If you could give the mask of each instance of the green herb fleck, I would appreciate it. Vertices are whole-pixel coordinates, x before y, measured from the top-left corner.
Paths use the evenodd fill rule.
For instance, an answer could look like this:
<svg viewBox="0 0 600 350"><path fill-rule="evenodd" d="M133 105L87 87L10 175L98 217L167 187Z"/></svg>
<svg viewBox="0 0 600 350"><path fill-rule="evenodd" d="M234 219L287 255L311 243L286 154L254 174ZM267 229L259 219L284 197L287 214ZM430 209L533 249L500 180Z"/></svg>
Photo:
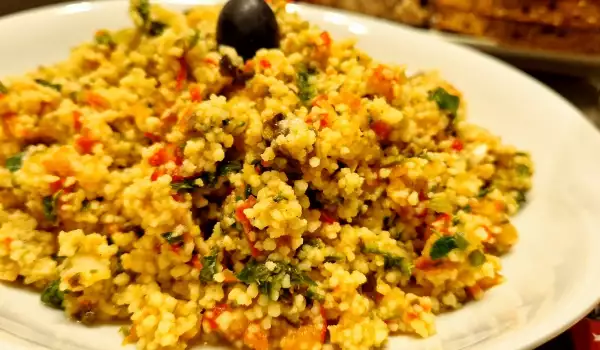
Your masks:
<svg viewBox="0 0 600 350"><path fill-rule="evenodd" d="M456 117L459 105L460 105L460 100L458 96L451 95L443 88L440 87L430 92L429 97L430 100L435 101L440 109L445 111L449 113L452 117Z"/></svg>
<svg viewBox="0 0 600 350"><path fill-rule="evenodd" d="M13 173L19 170L22 166L22 161L24 154L25 153L19 153L11 157L6 160L5 165L8 170Z"/></svg>
<svg viewBox="0 0 600 350"><path fill-rule="evenodd" d="M101 45L112 47L116 45L116 44L112 37L108 31L100 31L94 37L96 44Z"/></svg>
<svg viewBox="0 0 600 350"><path fill-rule="evenodd" d="M150 17L150 4L149 0L140 0L138 6L136 7L136 11L137 11L144 24L145 24L149 21Z"/></svg>
<svg viewBox="0 0 600 350"><path fill-rule="evenodd" d="M324 301L325 297L322 293L321 293L314 287L309 287L307 290L306 294L306 298L310 300L323 301Z"/></svg>
<svg viewBox="0 0 600 350"><path fill-rule="evenodd" d="M197 187L195 183L196 178L192 178L190 179L186 179L182 181L176 182L172 182L171 184L171 188L179 192L192 192L193 189Z"/></svg>
<svg viewBox="0 0 600 350"><path fill-rule="evenodd" d="M91 204L91 201L87 199L84 199L81 203L81 211L87 211L89 208Z"/></svg>
<svg viewBox="0 0 600 350"><path fill-rule="evenodd" d="M160 235L171 245L176 245L183 244L183 239L184 241L183 235L175 236L174 237L173 232L167 232Z"/></svg>
<svg viewBox="0 0 600 350"><path fill-rule="evenodd" d="M309 239L305 239L303 244L306 245L314 247L320 248L324 247L324 244L322 240L318 238L307 238Z"/></svg>
<svg viewBox="0 0 600 350"><path fill-rule="evenodd" d="M55 195L51 196L47 196L42 199L42 207L44 215L47 221L55 222L57 218L57 206L59 198L62 194L62 189L55 194Z"/></svg>
<svg viewBox="0 0 600 350"><path fill-rule="evenodd" d="M224 126L224 127L228 125L229 125L230 121L229 119L225 119L223 120L222 121L222 126Z"/></svg>
<svg viewBox="0 0 600 350"><path fill-rule="evenodd" d="M190 38L188 45L188 49L191 49L195 47L199 41L200 36L200 32L196 29L195 28L194 33Z"/></svg>
<svg viewBox="0 0 600 350"><path fill-rule="evenodd" d="M468 259L470 263L470 265L476 267L480 266L486 261L486 257L484 253L480 250L474 250L469 254Z"/></svg>
<svg viewBox="0 0 600 350"><path fill-rule="evenodd" d="M0 80L0 94L6 94L8 93L8 89Z"/></svg>
<svg viewBox="0 0 600 350"><path fill-rule="evenodd" d="M531 175L531 171L529 167L526 165L522 164L518 164L516 167L516 171L519 176L529 176Z"/></svg>
<svg viewBox="0 0 600 350"><path fill-rule="evenodd" d="M526 193L525 191L517 191L515 196L515 200L519 207L521 207L527 202L527 198Z"/></svg>
<svg viewBox="0 0 600 350"><path fill-rule="evenodd" d="M270 296L272 290L281 288L282 281L287 274L289 276L291 285L300 287L305 286L309 287L317 284L304 273L296 268L287 263L277 262L270 261L276 266L271 270L266 267L266 263L260 263L252 259L245 266L236 277L241 281L247 284L256 283L262 293Z"/></svg>
<svg viewBox="0 0 600 350"><path fill-rule="evenodd" d="M149 28L148 33L150 36L154 37L162 35L167 26L165 23L158 21L152 21Z"/></svg>
<svg viewBox="0 0 600 350"><path fill-rule="evenodd" d="M53 308L58 309L63 309L64 294L59 288L60 280L54 280L47 285L43 291L41 295L41 301L46 305Z"/></svg>
<svg viewBox="0 0 600 350"><path fill-rule="evenodd" d="M253 193L252 194L252 189L251 185L247 184L245 188L245 190L244 195L246 199L250 197Z"/></svg>
<svg viewBox="0 0 600 350"><path fill-rule="evenodd" d="M340 255L330 255L325 257L324 262L329 263L334 263L338 261L341 261L345 259L343 255L339 254Z"/></svg>
<svg viewBox="0 0 600 350"><path fill-rule="evenodd" d="M313 88L310 83L311 73L306 69L300 69L297 75L297 85L299 90L298 93L298 97L304 105L308 105L312 100L314 96L315 92Z"/></svg>
<svg viewBox="0 0 600 350"><path fill-rule="evenodd" d="M365 246L362 250L365 253L379 255L384 258L384 269L389 270L395 269L400 270L403 274L410 275L412 272L412 267L410 263L406 258L394 255L390 253L377 249L377 248Z"/></svg>
<svg viewBox="0 0 600 350"><path fill-rule="evenodd" d="M465 213L470 213L472 212L472 208L469 203L468 205L467 203L467 205L461 208Z"/></svg>
<svg viewBox="0 0 600 350"><path fill-rule="evenodd" d="M434 242L431 248L430 253L430 257L434 260L440 259L447 256L452 250L457 249L464 249L468 245L468 241L460 234L457 234L453 236L445 236L440 238Z"/></svg>
<svg viewBox="0 0 600 350"><path fill-rule="evenodd" d="M218 250L214 249L211 255L205 256L202 260L202 268L200 272L199 277L202 282L209 282L213 281L213 277L217 272L217 266Z"/></svg>
<svg viewBox="0 0 600 350"><path fill-rule="evenodd" d="M207 172L208 173L203 173L200 178L201 178L204 184L204 186L213 187L217 184L218 180L218 178L215 173Z"/></svg>
<svg viewBox="0 0 600 350"><path fill-rule="evenodd" d="M239 161L229 161L219 165L217 172L219 176L225 176L229 174L230 173L236 173L242 170L242 163Z"/></svg>
<svg viewBox="0 0 600 350"><path fill-rule="evenodd" d="M35 79L35 82L40 85L46 87L53 89L59 92L62 90L62 85L58 84L54 84L45 80L41 79Z"/></svg>
<svg viewBox="0 0 600 350"><path fill-rule="evenodd" d="M480 198L482 198L486 196L490 193L492 189L490 185L485 185L487 186L482 187L478 193L477 197Z"/></svg>
<svg viewBox="0 0 600 350"><path fill-rule="evenodd" d="M278 203L282 201L287 199L286 197L280 194L279 194L273 198L273 201L276 203Z"/></svg>

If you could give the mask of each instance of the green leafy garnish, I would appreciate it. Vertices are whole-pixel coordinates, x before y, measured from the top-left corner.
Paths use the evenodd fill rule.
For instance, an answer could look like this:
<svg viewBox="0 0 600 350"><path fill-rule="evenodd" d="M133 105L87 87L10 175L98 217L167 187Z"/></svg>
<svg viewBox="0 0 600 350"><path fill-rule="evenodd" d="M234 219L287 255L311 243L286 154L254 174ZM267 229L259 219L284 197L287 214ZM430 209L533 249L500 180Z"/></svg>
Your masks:
<svg viewBox="0 0 600 350"><path fill-rule="evenodd" d="M138 6L136 7L136 11L137 11L144 24L148 23L150 19L150 5L149 0L140 0Z"/></svg>
<svg viewBox="0 0 600 350"><path fill-rule="evenodd" d="M517 191L515 196L515 200L519 207L523 206L527 201L526 191Z"/></svg>
<svg viewBox="0 0 600 350"><path fill-rule="evenodd" d="M200 177L202 180L205 186L212 187L213 187L217 184L218 180L218 178L215 173L207 172L208 173L203 173Z"/></svg>
<svg viewBox="0 0 600 350"><path fill-rule="evenodd" d="M229 161L219 165L217 172L219 176L224 176L229 174L230 173L236 173L242 170L242 163L239 161Z"/></svg>
<svg viewBox="0 0 600 350"><path fill-rule="evenodd" d="M306 292L306 298L310 300L323 301L324 301L325 297L322 293L321 293L314 287L309 287Z"/></svg>
<svg viewBox="0 0 600 350"><path fill-rule="evenodd" d="M42 207L44 216L48 221L55 222L57 218L57 206L59 198L62 194L62 189L55 194L51 196L47 196L42 199Z"/></svg>
<svg viewBox="0 0 600 350"><path fill-rule="evenodd" d="M60 280L54 280L47 285L44 289L41 295L41 301L46 305L53 308L58 309L64 309L63 305L64 297L64 293L59 288Z"/></svg>
<svg viewBox="0 0 600 350"><path fill-rule="evenodd" d="M490 185L486 185L482 187L478 193L477 197L480 198L482 198L486 196L491 192L492 188Z"/></svg>
<svg viewBox="0 0 600 350"><path fill-rule="evenodd" d="M482 265L486 260L485 254L480 250L474 250L469 254L468 259L471 265L472 266L477 267Z"/></svg>
<svg viewBox="0 0 600 350"><path fill-rule="evenodd" d="M15 172L19 170L22 166L22 161L24 154L25 153L19 153L7 159L5 163L6 168L11 172Z"/></svg>
<svg viewBox="0 0 600 350"><path fill-rule="evenodd" d="M249 198L253 193L252 192L252 188L248 183L245 188L245 192L244 193L245 199Z"/></svg>
<svg viewBox="0 0 600 350"><path fill-rule="evenodd" d="M94 37L96 44L101 45L107 46L111 47L117 45L108 31L99 31Z"/></svg>
<svg viewBox="0 0 600 350"><path fill-rule="evenodd" d="M55 90L59 92L62 90L62 85L58 84L54 84L45 80L41 79L35 79L34 81L38 84L42 86L50 88Z"/></svg>
<svg viewBox="0 0 600 350"><path fill-rule="evenodd" d="M320 248L324 247L324 244L322 240L318 238L309 238L304 240L303 245L306 245L314 247Z"/></svg>
<svg viewBox="0 0 600 350"><path fill-rule="evenodd" d="M517 174L520 176L529 176L531 175L531 171L529 167L526 165L522 164L518 164L515 169L516 169Z"/></svg>
<svg viewBox="0 0 600 350"><path fill-rule="evenodd" d="M160 235L171 245L177 245L182 244L184 240L183 235L175 236L174 237L173 232L167 232Z"/></svg>
<svg viewBox="0 0 600 350"><path fill-rule="evenodd" d="M260 263L252 259L251 259L240 272L236 277L241 281L247 284L256 283L263 294L270 296L272 290L281 289L282 280L288 275L292 286L315 286L316 283L301 271L287 263L269 261L276 266L271 270L267 267L267 263Z"/></svg>
<svg viewBox="0 0 600 350"><path fill-rule="evenodd" d="M341 261L345 259L343 255L339 254L340 255L330 255L325 257L324 262L329 263L333 263L339 261Z"/></svg>
<svg viewBox="0 0 600 350"><path fill-rule="evenodd" d="M389 270L395 269L399 270L403 273L409 275L412 273L412 267L410 263L406 258L394 255L376 248L372 247L365 246L362 251L365 253L379 255L384 258L384 269Z"/></svg>
<svg viewBox="0 0 600 350"><path fill-rule="evenodd" d="M196 46L199 41L200 36L200 32L196 29L194 29L194 33L190 38L188 44L188 49L191 49ZM226 120L222 121L225 122L225 121ZM229 120L226 121L229 122ZM226 125L225 123L224 125Z"/></svg>
<svg viewBox="0 0 600 350"><path fill-rule="evenodd" d="M165 23L158 21L152 21L148 30L148 34L153 37L159 36L163 33L167 26Z"/></svg>
<svg viewBox="0 0 600 350"><path fill-rule="evenodd" d="M308 105L314 97L315 92L309 81L311 76L310 72L306 69L300 69L297 75L297 85L299 90L298 93L298 97L304 105Z"/></svg>
<svg viewBox="0 0 600 350"><path fill-rule="evenodd" d="M6 94L8 93L8 89L0 80L0 94Z"/></svg>
<svg viewBox="0 0 600 350"><path fill-rule="evenodd" d="M199 277L202 282L209 282L213 281L213 277L217 272L217 266L218 250L214 249L211 255L205 256L202 260L202 268Z"/></svg>
<svg viewBox="0 0 600 350"><path fill-rule="evenodd" d="M196 178L189 178L191 179L186 179L182 181L176 182L172 182L171 184L171 188L179 192L190 192L195 188L197 187L195 183Z"/></svg>
<svg viewBox="0 0 600 350"><path fill-rule="evenodd" d="M440 259L447 256L452 250L457 249L465 249L469 244L467 240L460 234L456 234L452 236L445 236L440 238L434 242L431 248L430 253L430 257L434 260Z"/></svg>
<svg viewBox="0 0 600 350"><path fill-rule="evenodd" d="M280 194L279 194L273 198L273 201L276 203L280 202L287 199L286 197Z"/></svg>
<svg viewBox="0 0 600 350"><path fill-rule="evenodd" d="M430 92L429 97L430 100L435 101L440 109L445 111L449 113L452 117L456 117L458 109L460 104L460 100L458 96L452 95L448 93L444 88L438 87L438 88Z"/></svg>
<svg viewBox="0 0 600 350"><path fill-rule="evenodd" d="M462 210L466 213L470 213L472 212L472 208L468 203L467 205L461 208L461 210Z"/></svg>

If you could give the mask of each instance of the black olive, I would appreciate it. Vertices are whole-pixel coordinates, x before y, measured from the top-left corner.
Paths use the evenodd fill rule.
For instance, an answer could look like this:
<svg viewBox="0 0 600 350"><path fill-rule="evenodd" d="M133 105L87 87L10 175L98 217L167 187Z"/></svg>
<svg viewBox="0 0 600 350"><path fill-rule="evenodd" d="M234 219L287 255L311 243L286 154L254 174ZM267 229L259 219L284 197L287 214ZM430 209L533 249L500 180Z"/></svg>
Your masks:
<svg viewBox="0 0 600 350"><path fill-rule="evenodd" d="M230 0L224 6L219 16L217 27L217 43L235 48L238 54L246 60L254 57L257 51L262 48L279 48L279 27L275 16L270 6L266 4L264 0Z"/></svg>

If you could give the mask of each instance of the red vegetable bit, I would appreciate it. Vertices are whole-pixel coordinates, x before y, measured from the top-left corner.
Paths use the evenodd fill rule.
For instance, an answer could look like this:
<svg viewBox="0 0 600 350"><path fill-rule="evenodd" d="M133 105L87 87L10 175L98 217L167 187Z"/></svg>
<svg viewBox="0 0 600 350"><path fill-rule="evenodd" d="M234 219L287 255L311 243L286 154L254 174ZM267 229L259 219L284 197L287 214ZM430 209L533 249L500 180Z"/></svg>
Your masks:
<svg viewBox="0 0 600 350"><path fill-rule="evenodd" d="M85 134L80 136L75 140L75 144L80 154L91 154L94 146L99 141L92 139L87 133Z"/></svg>
<svg viewBox="0 0 600 350"><path fill-rule="evenodd" d="M454 150L458 152L463 150L464 146L461 140L459 139L455 139L450 147Z"/></svg>
<svg viewBox="0 0 600 350"><path fill-rule="evenodd" d="M446 213L442 213L436 218L435 222L444 222L446 224L450 221L451 217L450 215Z"/></svg>
<svg viewBox="0 0 600 350"><path fill-rule="evenodd" d="M326 47L330 47L332 43L332 40L329 33L326 31L325 31L320 34L320 37L323 42L323 43Z"/></svg>
<svg viewBox="0 0 600 350"><path fill-rule="evenodd" d="M321 114L321 118L319 122L320 127L323 128L327 127L329 126L329 122L328 117L330 116L326 113L322 113L324 114Z"/></svg>
<svg viewBox="0 0 600 350"><path fill-rule="evenodd" d="M330 216L327 212L323 211L322 210L320 217L320 221L327 224L331 224L335 223L335 219Z"/></svg>
<svg viewBox="0 0 600 350"><path fill-rule="evenodd" d="M250 246L252 256L256 257L260 255L259 251L255 248L254 244L254 240L251 239L250 234L252 230L252 226L250 221L244 213L244 210L253 207L256 203L256 199L254 196L250 196L248 199L236 208L235 216L238 221L242 224L246 238Z"/></svg>
<svg viewBox="0 0 600 350"><path fill-rule="evenodd" d="M175 145L174 152L173 150L174 161L176 165L180 166L183 164L184 158L183 150L178 146Z"/></svg>
<svg viewBox="0 0 600 350"><path fill-rule="evenodd" d="M180 66L176 79L176 87L177 91L181 91L185 82L186 82L188 73L187 72L187 65L184 57L180 57L178 61Z"/></svg>
<svg viewBox="0 0 600 350"><path fill-rule="evenodd" d="M155 152L148 160L149 164L156 167L164 164L167 163L169 157L167 151L163 148L161 148Z"/></svg>
<svg viewBox="0 0 600 350"><path fill-rule="evenodd" d="M432 260L426 257L420 257L415 260L415 268L421 270L427 270L432 268L435 267L436 263Z"/></svg>
<svg viewBox="0 0 600 350"><path fill-rule="evenodd" d="M8 250L10 249L11 242L12 244L13 239L9 237L7 237L4 239L5 249Z"/></svg>
<svg viewBox="0 0 600 350"><path fill-rule="evenodd" d="M321 331L321 343L325 343L327 332L328 324L326 316L326 311L322 304L320 307L320 312L322 319L323 325Z"/></svg>
<svg viewBox="0 0 600 350"><path fill-rule="evenodd" d="M60 179L51 183L50 184L49 186L52 193L55 193L62 189L64 185L65 179L61 178Z"/></svg>
<svg viewBox="0 0 600 350"><path fill-rule="evenodd" d="M193 256L191 262L192 266L198 270L202 270L203 266L200 260L199 254L198 256L197 254Z"/></svg>
<svg viewBox="0 0 600 350"><path fill-rule="evenodd" d="M247 60L243 68L245 72L250 72L254 70L254 62L251 60Z"/></svg>
<svg viewBox="0 0 600 350"><path fill-rule="evenodd" d="M268 60L264 59L261 59L259 62L260 66L264 69L266 69L271 68L271 64Z"/></svg>
<svg viewBox="0 0 600 350"><path fill-rule="evenodd" d="M418 196L419 200L422 201L427 200L428 198L424 191L419 191Z"/></svg>
<svg viewBox="0 0 600 350"><path fill-rule="evenodd" d="M165 170L161 168L156 168L158 169L155 169L151 176L151 181L155 181L160 177L166 173L166 171Z"/></svg>
<svg viewBox="0 0 600 350"><path fill-rule="evenodd" d="M196 85L195 85L190 88L190 92L191 100L194 102L198 102L202 101L202 93L200 87Z"/></svg>
<svg viewBox="0 0 600 350"><path fill-rule="evenodd" d="M386 122L380 120L372 122L371 124L371 128L376 134L380 139L384 139L384 140L388 138L390 133L391 133L391 126L386 123Z"/></svg>
<svg viewBox="0 0 600 350"><path fill-rule="evenodd" d="M161 138L160 136L152 133L146 132L143 133L144 137L145 137L153 142L160 142Z"/></svg>
<svg viewBox="0 0 600 350"><path fill-rule="evenodd" d="M217 304L213 309L206 312L204 318L208 323L211 329L217 329L218 327L216 320L223 312L231 310L227 304Z"/></svg>
<svg viewBox="0 0 600 350"><path fill-rule="evenodd" d="M232 283L239 282L239 280L231 270L223 270L224 280L225 283Z"/></svg>
<svg viewBox="0 0 600 350"><path fill-rule="evenodd" d="M87 91L85 94L85 100L87 104L95 108L104 109L105 109L109 107L109 103L108 102L105 98L98 94L91 91Z"/></svg>
<svg viewBox="0 0 600 350"><path fill-rule="evenodd" d="M218 65L218 62L214 59L210 57L206 57L202 60L206 63L213 65Z"/></svg>
<svg viewBox="0 0 600 350"><path fill-rule="evenodd" d="M319 95L313 100L312 105L315 106L322 106L323 102L327 102L328 100L328 96L326 95Z"/></svg>
<svg viewBox="0 0 600 350"><path fill-rule="evenodd" d="M77 111L74 111L73 114L73 123L74 129L76 132L80 132L82 127L82 123L81 119L82 115L81 112Z"/></svg>
<svg viewBox="0 0 600 350"><path fill-rule="evenodd" d="M185 200L185 198L183 194L179 193L176 193L171 195L172 199L176 201L177 202L184 202Z"/></svg>

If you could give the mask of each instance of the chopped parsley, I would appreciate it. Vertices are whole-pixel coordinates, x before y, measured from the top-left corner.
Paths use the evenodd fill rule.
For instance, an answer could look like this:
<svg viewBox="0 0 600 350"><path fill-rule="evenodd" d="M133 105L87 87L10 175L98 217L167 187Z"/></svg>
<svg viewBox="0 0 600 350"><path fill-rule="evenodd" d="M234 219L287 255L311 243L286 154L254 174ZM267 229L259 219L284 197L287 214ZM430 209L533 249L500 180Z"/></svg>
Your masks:
<svg viewBox="0 0 600 350"><path fill-rule="evenodd" d="M429 99L436 102L440 109L449 113L452 118L456 117L460 103L460 100L458 96L452 95L443 88L439 87L429 93Z"/></svg>
<svg viewBox="0 0 600 350"><path fill-rule="evenodd" d="M64 297L64 293L59 288L60 280L54 280L47 285L44 289L41 295L41 301L46 305L53 308L58 309L64 309L63 305Z"/></svg>
<svg viewBox="0 0 600 350"><path fill-rule="evenodd" d="M252 195L253 195L252 189L251 185L247 184L245 188L244 194L245 198L246 199L250 197Z"/></svg>
<svg viewBox="0 0 600 350"><path fill-rule="evenodd" d="M466 213L470 213L472 212L472 208L469 203L468 205L467 203L467 205L461 208L461 210L462 210Z"/></svg>
<svg viewBox="0 0 600 350"><path fill-rule="evenodd" d="M434 260L440 259L447 256L452 250L457 249L465 249L468 245L468 241L460 234L456 234L452 236L445 236L440 238L434 242L431 248L430 253L430 257Z"/></svg>
<svg viewBox="0 0 600 350"><path fill-rule="evenodd" d="M150 19L150 5L149 0L140 0L138 6L136 7L136 11L137 11L144 24L148 23Z"/></svg>
<svg viewBox="0 0 600 350"><path fill-rule="evenodd" d="M6 168L11 172L15 172L19 170L22 166L22 161L24 154L25 153L19 153L7 159L5 163Z"/></svg>
<svg viewBox="0 0 600 350"><path fill-rule="evenodd" d="M102 30L104 31L99 31L94 37L96 44L106 46L112 47L116 45L116 44L112 37L108 31Z"/></svg>
<svg viewBox="0 0 600 350"><path fill-rule="evenodd" d="M482 198L486 196L490 193L492 189L490 185L486 185L482 187L478 193L477 197L480 198Z"/></svg>
<svg viewBox="0 0 600 350"><path fill-rule="evenodd" d="M287 199L286 197L280 194L279 194L273 198L273 201L276 203L278 203L282 201Z"/></svg>
<svg viewBox="0 0 600 350"><path fill-rule="evenodd" d="M8 93L8 89L0 80L0 94L6 94Z"/></svg>
<svg viewBox="0 0 600 350"><path fill-rule="evenodd" d="M518 164L515 169L518 175L521 176L529 176L531 175L531 171L529 167L526 165L522 164Z"/></svg>
<svg viewBox="0 0 600 350"><path fill-rule="evenodd" d="M323 301L324 301L325 297L323 294L314 287L309 287L307 290L306 294L306 298L310 300Z"/></svg>
<svg viewBox="0 0 600 350"><path fill-rule="evenodd" d="M236 173L242 170L242 163L239 161L229 161L219 165L217 172L219 176L225 176L229 174L230 173Z"/></svg>
<svg viewBox="0 0 600 350"><path fill-rule="evenodd" d="M183 236L184 235L175 236L174 237L173 232L167 232L160 235L171 245L178 245L183 244L184 239Z"/></svg>
<svg viewBox="0 0 600 350"><path fill-rule="evenodd" d="M52 83L46 80L40 79L35 79L34 81L38 84L42 86L50 88L55 90L59 92L62 90L62 85Z"/></svg>
<svg viewBox="0 0 600 350"><path fill-rule="evenodd" d="M56 195L47 196L42 199L42 207L44 216L48 221L55 222L57 218L57 209L58 201L62 193L62 189L55 194Z"/></svg>
<svg viewBox="0 0 600 350"><path fill-rule="evenodd" d="M205 186L213 187L217 184L218 178L215 173L207 172L208 173L203 173L200 177L202 180Z"/></svg>
<svg viewBox="0 0 600 350"><path fill-rule="evenodd" d="M474 250L468 255L468 259L470 263L471 266L477 267L482 265L486 260L485 254L480 250Z"/></svg>
<svg viewBox="0 0 600 350"><path fill-rule="evenodd" d="M312 74L306 69L300 69L297 75L297 85L299 90L298 93L298 97L304 105L308 105L314 97L315 92L309 81Z"/></svg>
<svg viewBox="0 0 600 350"><path fill-rule="evenodd" d="M202 268L200 272L199 277L202 282L209 282L213 281L213 277L217 272L217 264L218 252L215 248L211 255L205 256L202 260Z"/></svg>
<svg viewBox="0 0 600 350"><path fill-rule="evenodd" d="M362 251L365 253L379 255L384 258L384 269L389 270L396 269L409 276L412 272L412 267L410 263L406 258L394 255L390 253L377 249L377 248L365 246Z"/></svg>
<svg viewBox="0 0 600 350"><path fill-rule="evenodd" d="M282 282L287 274L290 280L291 286L309 287L317 284L304 273L293 266L289 264L280 262L268 261L264 263L251 259L240 272L236 277L241 281L247 284L255 283L259 286L259 290L264 294L270 296L272 290L276 290L281 289ZM267 266L267 263L275 265L271 271Z"/></svg>
<svg viewBox="0 0 600 350"><path fill-rule="evenodd" d="M186 179L182 181L176 182L172 182L171 184L171 188L179 192L190 192L195 188L197 187L195 183L196 179L194 178L189 178L191 179Z"/></svg>
<svg viewBox="0 0 600 350"><path fill-rule="evenodd" d="M153 37L159 36L162 35L167 26L165 23L158 21L152 21L148 30L148 34Z"/></svg>
<svg viewBox="0 0 600 350"><path fill-rule="evenodd" d="M527 202L527 198L526 193L525 191L517 191L515 196L515 200L517 204L521 207Z"/></svg>

